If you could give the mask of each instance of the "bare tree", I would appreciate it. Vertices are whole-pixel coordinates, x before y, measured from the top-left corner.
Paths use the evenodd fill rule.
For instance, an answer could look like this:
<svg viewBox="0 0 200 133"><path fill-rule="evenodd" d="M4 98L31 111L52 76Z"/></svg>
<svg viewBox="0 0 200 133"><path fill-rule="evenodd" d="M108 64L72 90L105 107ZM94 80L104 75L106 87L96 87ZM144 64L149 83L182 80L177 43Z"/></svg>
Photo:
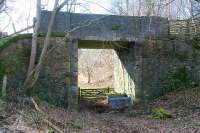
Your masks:
<svg viewBox="0 0 200 133"><path fill-rule="evenodd" d="M90 84L91 82L91 80L93 76L93 74L95 67L94 67L97 62L97 58L94 58L94 55L93 50L81 50L83 51L78 53L80 53L79 58L79 68L80 72L84 75L87 75L87 83Z"/></svg>
<svg viewBox="0 0 200 133"><path fill-rule="evenodd" d="M85 76L83 77L87 77L87 83L89 84L96 80L98 80L97 77L99 78L99 77L103 78L105 76L109 76L101 73L102 76L98 76L101 75L98 73L102 70L104 70L104 72L108 72L108 71L112 73L113 69L113 52L112 50L108 50L100 49L102 50L88 49L84 49L83 51L82 49L79 55L79 74Z"/></svg>
<svg viewBox="0 0 200 133"><path fill-rule="evenodd" d="M122 3L122 0L112 0L113 2L113 7L116 11L117 9L117 14L124 15L128 15L147 16L156 16L167 17L171 20L172 19L186 19L191 17L190 11L192 11L194 15L199 13L196 13L200 11L200 8L198 8L200 5L200 0L141 0L123 1ZM190 5L192 6L187 6Z"/></svg>
<svg viewBox="0 0 200 133"><path fill-rule="evenodd" d="M1 13L7 9L7 7L6 0L0 0L0 13Z"/></svg>

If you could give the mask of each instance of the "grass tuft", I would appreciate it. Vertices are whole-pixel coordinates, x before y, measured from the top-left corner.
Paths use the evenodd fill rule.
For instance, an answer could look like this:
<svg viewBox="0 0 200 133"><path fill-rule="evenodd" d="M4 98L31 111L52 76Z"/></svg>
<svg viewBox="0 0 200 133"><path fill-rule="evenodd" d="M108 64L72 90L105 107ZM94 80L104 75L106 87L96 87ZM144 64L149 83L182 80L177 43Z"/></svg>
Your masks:
<svg viewBox="0 0 200 133"><path fill-rule="evenodd" d="M157 119L161 120L165 120L169 118L172 118L172 114L168 111L165 109L161 107L159 108L157 108L153 109L151 115L148 116L148 118Z"/></svg>

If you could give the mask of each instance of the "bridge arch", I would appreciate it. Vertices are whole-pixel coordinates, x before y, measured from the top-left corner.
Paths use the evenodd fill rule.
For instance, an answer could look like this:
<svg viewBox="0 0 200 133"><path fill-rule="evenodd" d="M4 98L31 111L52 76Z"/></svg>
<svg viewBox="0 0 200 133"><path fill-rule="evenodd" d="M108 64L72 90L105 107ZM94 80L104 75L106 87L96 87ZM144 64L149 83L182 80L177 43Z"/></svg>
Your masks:
<svg viewBox="0 0 200 133"><path fill-rule="evenodd" d="M144 92L149 89L143 87L143 55L145 46L147 43L146 39L155 39L164 36L168 35L168 20L164 18L158 17L134 17L122 16L106 15L84 14L69 13L63 12L59 12L56 16L55 22L53 28L53 33L68 33L68 36L66 36L66 42L68 57L69 61L68 62L66 71L68 77L66 81L67 99L68 104L72 109L78 105L78 63L78 48L89 48L100 49L104 48L109 49L115 49L116 53L115 59L114 82L115 90L118 92L125 93L132 97L132 101L138 101L146 99ZM52 12L46 11L42 11L40 30L41 33L47 32L49 19ZM151 95L148 90L146 95Z"/></svg>

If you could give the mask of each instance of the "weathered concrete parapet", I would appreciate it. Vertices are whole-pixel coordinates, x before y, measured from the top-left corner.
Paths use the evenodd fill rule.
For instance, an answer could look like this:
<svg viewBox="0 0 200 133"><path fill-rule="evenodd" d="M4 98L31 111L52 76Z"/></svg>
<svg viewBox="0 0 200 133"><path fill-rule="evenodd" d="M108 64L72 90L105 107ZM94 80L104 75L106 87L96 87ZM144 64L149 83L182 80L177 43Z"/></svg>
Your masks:
<svg viewBox="0 0 200 133"><path fill-rule="evenodd" d="M53 26L53 30L51 31L61 33L70 32L71 36L72 37L76 39L83 40L89 40L110 41L125 40L130 41L134 41L138 38L144 38L149 36L156 37L164 36L168 35L168 21L166 18L158 17L148 17L126 16L107 15L87 14L71 13L63 12L58 12L56 16L55 22ZM41 15L41 19L40 32L47 32L49 19L50 19L51 12L49 11L42 11Z"/></svg>

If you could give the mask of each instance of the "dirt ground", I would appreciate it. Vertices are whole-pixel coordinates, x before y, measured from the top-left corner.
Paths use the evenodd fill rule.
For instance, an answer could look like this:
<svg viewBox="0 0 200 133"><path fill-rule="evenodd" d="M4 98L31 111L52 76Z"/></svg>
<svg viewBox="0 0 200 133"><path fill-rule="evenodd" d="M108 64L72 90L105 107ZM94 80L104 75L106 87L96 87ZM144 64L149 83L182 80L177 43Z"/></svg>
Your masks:
<svg viewBox="0 0 200 133"><path fill-rule="evenodd" d="M39 113L33 106L25 103L17 104L10 104L6 111L0 111L0 133L9 133L11 132L28 133L59 132L55 130L56 126L60 131L67 133L200 133L200 89L190 89L190 90L174 92L159 98L143 107L135 107L131 110L119 111L105 111L100 113L93 108L84 108L80 111L68 111L62 108L56 107L43 103L39 105L40 109L45 113L43 114ZM171 112L173 117L165 120L158 120L147 117L150 115L152 108L162 107ZM45 122L45 119L48 119L55 127Z"/></svg>

